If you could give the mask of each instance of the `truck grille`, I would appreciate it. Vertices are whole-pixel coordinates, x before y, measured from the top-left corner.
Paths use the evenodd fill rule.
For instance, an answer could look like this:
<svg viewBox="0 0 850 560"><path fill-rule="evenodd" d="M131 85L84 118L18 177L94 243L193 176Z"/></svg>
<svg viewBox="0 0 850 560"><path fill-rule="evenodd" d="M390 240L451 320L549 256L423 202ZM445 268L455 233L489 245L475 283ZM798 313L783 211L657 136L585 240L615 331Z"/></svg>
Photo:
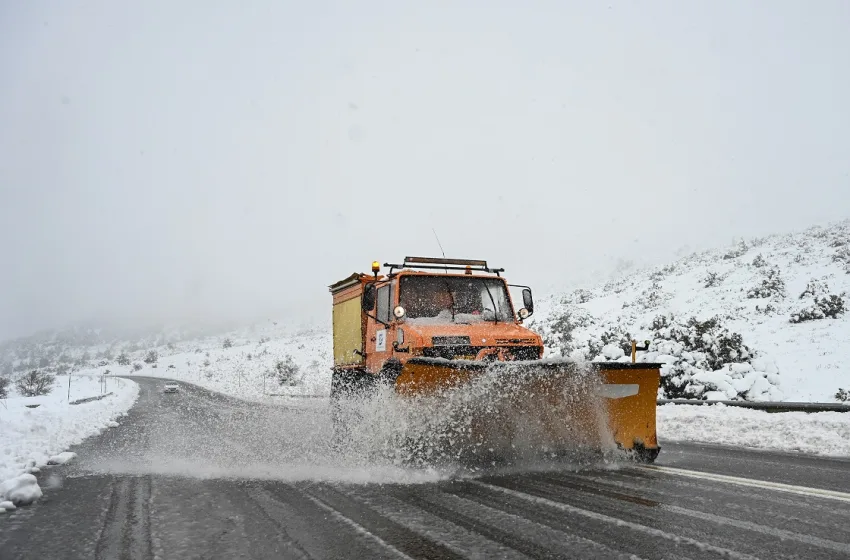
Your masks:
<svg viewBox="0 0 850 560"><path fill-rule="evenodd" d="M436 336L432 338L432 342L433 346L469 346L471 342L470 337L466 336Z"/></svg>
<svg viewBox="0 0 850 560"><path fill-rule="evenodd" d="M504 338L497 338L494 343L498 345L519 344L533 344L537 341L533 338L510 338L512 339Z"/></svg>
<svg viewBox="0 0 850 560"><path fill-rule="evenodd" d="M452 359L467 359L474 360L479 351L487 347L483 346L456 345L454 346L439 346L423 348L422 355L426 357ZM540 358L540 347L536 346L530 346L518 347L514 346L505 348L514 356L515 360L534 360Z"/></svg>

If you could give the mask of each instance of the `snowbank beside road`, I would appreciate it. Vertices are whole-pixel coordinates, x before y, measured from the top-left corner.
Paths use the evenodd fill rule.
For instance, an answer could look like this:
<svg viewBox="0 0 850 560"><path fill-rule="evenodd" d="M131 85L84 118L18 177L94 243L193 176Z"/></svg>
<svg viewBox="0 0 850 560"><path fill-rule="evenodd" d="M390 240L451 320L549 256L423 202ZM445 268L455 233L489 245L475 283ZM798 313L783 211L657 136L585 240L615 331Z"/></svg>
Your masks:
<svg viewBox="0 0 850 560"><path fill-rule="evenodd" d="M114 394L102 399L72 406L68 398L68 376L57 377L51 394L37 397L12 396L0 402L0 503L4 500L26 502L21 496L39 497L40 492L33 488L33 480L19 475L39 472L40 468L50 463L54 464L63 463L70 459L71 455L63 452L68 448L114 424L114 420L125 413L135 403L139 390L138 384L130 380L113 378L107 380L107 390ZM72 376L70 401L98 395L102 392L99 376ZM15 496L5 496L14 489ZM30 488L25 492L21 491L25 487ZM38 404L35 408L27 407Z"/></svg>
<svg viewBox="0 0 850 560"><path fill-rule="evenodd" d="M757 448L810 453L831 456L850 456L850 413L834 412L810 413L796 412L773 413L721 405L678 405L668 404L657 407L657 426L659 438L663 449L663 440L701 442Z"/></svg>

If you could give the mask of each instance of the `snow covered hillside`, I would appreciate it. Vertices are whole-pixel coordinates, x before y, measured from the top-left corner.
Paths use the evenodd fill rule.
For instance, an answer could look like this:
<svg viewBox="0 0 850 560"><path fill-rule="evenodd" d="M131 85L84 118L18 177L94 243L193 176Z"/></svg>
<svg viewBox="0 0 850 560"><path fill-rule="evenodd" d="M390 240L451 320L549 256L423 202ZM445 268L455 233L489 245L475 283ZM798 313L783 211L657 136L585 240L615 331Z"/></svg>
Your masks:
<svg viewBox="0 0 850 560"><path fill-rule="evenodd" d="M596 287L544 297L530 325L543 334L549 354L596 359L629 359L629 340L650 341L649 352L639 352L639 361L664 362L662 396L680 398L816 401L833 401L839 388L850 388L850 364L843 352L850 346L850 314L844 312L850 290L850 220L827 227L815 227L802 232L742 241L729 248L692 254L666 266L633 272Z"/></svg>

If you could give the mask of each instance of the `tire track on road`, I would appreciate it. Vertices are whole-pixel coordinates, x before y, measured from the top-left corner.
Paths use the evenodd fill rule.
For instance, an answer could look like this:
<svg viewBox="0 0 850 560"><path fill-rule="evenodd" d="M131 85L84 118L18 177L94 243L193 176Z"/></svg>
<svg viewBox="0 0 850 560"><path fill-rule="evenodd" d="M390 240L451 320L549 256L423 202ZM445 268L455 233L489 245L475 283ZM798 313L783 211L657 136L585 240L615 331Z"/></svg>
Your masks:
<svg viewBox="0 0 850 560"><path fill-rule="evenodd" d="M149 501L150 497L150 480L146 477L141 479L135 477L121 479L113 482L109 505L95 548L95 559L100 560L149 560L153 558L150 534Z"/></svg>

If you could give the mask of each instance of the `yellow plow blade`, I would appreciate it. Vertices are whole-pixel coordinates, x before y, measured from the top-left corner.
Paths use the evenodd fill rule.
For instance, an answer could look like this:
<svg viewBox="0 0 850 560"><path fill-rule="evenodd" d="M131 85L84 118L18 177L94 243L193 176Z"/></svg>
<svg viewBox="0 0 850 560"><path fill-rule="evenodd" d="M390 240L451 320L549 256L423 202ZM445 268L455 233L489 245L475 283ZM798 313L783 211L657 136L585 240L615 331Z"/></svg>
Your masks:
<svg viewBox="0 0 850 560"><path fill-rule="evenodd" d="M545 456L567 454L582 450L611 451L618 448L635 451L636 459L651 461L657 456L655 410L660 374L658 364L596 363L579 363L567 360L549 361L486 362L422 358L413 358L405 363L395 383L396 393L409 398L434 400L444 415L451 416L455 423L450 440L455 445L460 440L477 454L484 449L497 455L503 452L528 456Z"/></svg>

